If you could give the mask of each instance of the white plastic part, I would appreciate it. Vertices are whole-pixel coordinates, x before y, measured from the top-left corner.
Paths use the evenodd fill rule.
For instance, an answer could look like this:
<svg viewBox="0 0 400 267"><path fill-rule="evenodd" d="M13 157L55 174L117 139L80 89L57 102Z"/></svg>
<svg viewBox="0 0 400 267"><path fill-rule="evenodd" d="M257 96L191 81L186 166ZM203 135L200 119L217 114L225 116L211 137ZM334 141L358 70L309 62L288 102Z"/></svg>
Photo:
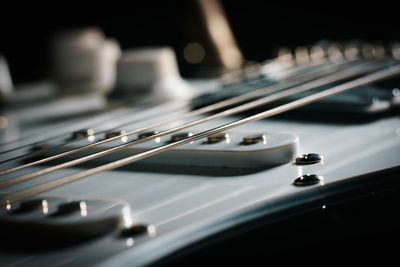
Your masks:
<svg viewBox="0 0 400 267"><path fill-rule="evenodd" d="M151 47L149 48L143 48L124 51L118 63L117 72L117 90L121 93L132 93L141 94L146 93L153 94L157 97L172 99L187 98L191 96L191 91L189 85L181 78L176 60L175 52L169 47Z"/></svg>
<svg viewBox="0 0 400 267"><path fill-rule="evenodd" d="M108 93L114 87L116 78L116 63L120 55L120 48L118 42L112 39L105 39L104 34L98 28L87 28L89 29L77 30L64 33L56 37L53 43L53 51L52 55L53 63L53 70L56 81L61 89L68 92L85 92L96 91L102 93Z"/></svg>
<svg viewBox="0 0 400 267"><path fill-rule="evenodd" d="M253 168L267 168L287 163L293 160L297 154L299 144L299 140L298 136L292 133L280 132L267 132L263 133L248 131L245 133L235 131L226 133L230 136L227 140L211 144L205 143L206 139L194 141L194 142L142 160L135 163L136 165L141 163L161 165L183 166L187 166L252 169ZM123 149L103 157L98 158L91 161L104 164L125 157L143 152L169 143L171 139L171 134L160 138ZM117 140L87 149L91 154L135 140L136 136L130 136L124 140ZM90 140L84 138L73 143L51 148L51 153L62 153L90 143ZM265 142L256 143L249 145L244 145L242 142L244 137L251 135L257 136L262 134L266 135ZM66 159L71 159L82 155L78 153L71 158L66 155ZM49 156L53 154L43 154Z"/></svg>
<svg viewBox="0 0 400 267"><path fill-rule="evenodd" d="M95 238L124 227L128 227L132 225L133 221L131 214L130 206L126 203L122 201L105 199L73 198L61 196L42 196L38 199L44 199L46 204L45 207L26 211L20 209L22 203L38 198L39 197L24 199L8 204L0 209L0 222L3 230L15 236L23 237L27 241L42 238L46 239L50 237L54 238L53 242L60 241L61 244L66 238L70 238L76 241L85 240L89 238ZM59 213L59 206L75 202L79 202L80 209ZM3 198L5 194L0 194Z"/></svg>

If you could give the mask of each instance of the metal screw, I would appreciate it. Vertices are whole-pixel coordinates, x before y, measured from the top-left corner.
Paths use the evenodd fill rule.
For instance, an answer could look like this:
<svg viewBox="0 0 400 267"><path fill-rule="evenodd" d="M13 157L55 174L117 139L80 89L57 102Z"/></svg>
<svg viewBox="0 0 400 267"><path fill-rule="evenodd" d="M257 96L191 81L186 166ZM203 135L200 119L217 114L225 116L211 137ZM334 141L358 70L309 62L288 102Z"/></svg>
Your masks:
<svg viewBox="0 0 400 267"><path fill-rule="evenodd" d="M250 135L243 137L243 142L242 140L241 145L250 145L258 143L262 143L266 144L266 135L264 134L257 134L253 135Z"/></svg>
<svg viewBox="0 0 400 267"><path fill-rule="evenodd" d="M317 163L323 160L323 158L320 154L312 153L306 153L308 154L304 154L296 158L295 161L296 164L301 165L312 164Z"/></svg>
<svg viewBox="0 0 400 267"><path fill-rule="evenodd" d="M320 183L323 179L323 178L324 177L313 174L308 174L298 177L293 183L293 185L298 186L307 186L316 184Z"/></svg>

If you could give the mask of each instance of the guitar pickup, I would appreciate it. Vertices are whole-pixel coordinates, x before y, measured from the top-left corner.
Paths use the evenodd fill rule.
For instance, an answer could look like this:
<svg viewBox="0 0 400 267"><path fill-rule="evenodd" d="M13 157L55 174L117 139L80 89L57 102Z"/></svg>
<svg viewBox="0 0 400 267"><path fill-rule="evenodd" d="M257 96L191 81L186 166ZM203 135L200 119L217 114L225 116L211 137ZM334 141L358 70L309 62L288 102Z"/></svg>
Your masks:
<svg viewBox="0 0 400 267"><path fill-rule="evenodd" d="M297 154L298 146L298 136L292 133L278 132L267 132L263 133L255 132L236 132L232 132L213 135L203 139L192 142L133 163L136 165L146 164L164 166L189 166L227 168L267 168L287 163L293 160ZM127 136L102 144L92 147L65 157L63 157L64 161L86 156L118 146L124 145L124 148L107 155L93 159L89 162L99 164L104 164L137 154L164 145L177 141L195 134L189 131L176 133L156 138L136 145L128 146L130 142L152 135L154 132L143 133L131 136ZM46 149L43 153L44 157L71 150L95 142L94 139L83 138L60 146L55 146L50 149ZM108 136L116 136L106 133L96 136L96 140L102 140Z"/></svg>
<svg viewBox="0 0 400 267"><path fill-rule="evenodd" d="M35 197L16 201L12 203L0 208L0 225L2 228L1 236L13 242L12 245L20 246L21 242L22 244L36 248L47 245L52 248L62 245L80 242L98 237L115 231L119 229L124 229L130 227L133 223L130 207L127 203L118 200L96 199L75 199L58 196L52 196L40 195ZM7 194L0 194L3 198Z"/></svg>

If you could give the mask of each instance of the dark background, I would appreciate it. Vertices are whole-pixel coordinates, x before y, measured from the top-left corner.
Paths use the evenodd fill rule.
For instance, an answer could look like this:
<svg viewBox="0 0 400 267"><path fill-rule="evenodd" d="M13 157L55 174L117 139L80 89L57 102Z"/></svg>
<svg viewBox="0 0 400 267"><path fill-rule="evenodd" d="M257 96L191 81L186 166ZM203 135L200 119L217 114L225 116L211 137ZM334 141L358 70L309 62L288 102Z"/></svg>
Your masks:
<svg viewBox="0 0 400 267"><path fill-rule="evenodd" d="M186 74L182 58L183 47L190 41L187 25L192 25L197 18L194 14L195 6L192 0L185 1L133 1L121 3L115 2L94 2L90 4L67 2L54 2L54 4L32 4L18 3L8 6L2 6L0 21L0 51L8 60L13 78L16 83L45 78L48 72L48 43L54 33L60 30L88 26L98 26L104 30L106 36L117 39L123 49L148 45L171 45L176 49L182 73ZM311 44L321 39L343 40L348 39L361 39L371 41L390 41L399 39L399 27L397 9L394 4L383 2L366 2L358 4L347 2L328 1L312 2L299 1L295 2L283 1L277 2L248 0L242 1L222 0L223 4L235 35L246 59L260 61L271 57L278 47L282 45L291 46Z"/></svg>

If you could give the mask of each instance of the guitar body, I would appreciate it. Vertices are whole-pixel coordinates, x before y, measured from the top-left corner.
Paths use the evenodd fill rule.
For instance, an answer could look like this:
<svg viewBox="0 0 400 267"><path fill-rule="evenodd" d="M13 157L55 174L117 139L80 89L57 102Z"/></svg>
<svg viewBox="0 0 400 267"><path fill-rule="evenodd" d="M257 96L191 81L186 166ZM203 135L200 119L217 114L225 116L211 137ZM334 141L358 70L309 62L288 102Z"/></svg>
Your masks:
<svg viewBox="0 0 400 267"><path fill-rule="evenodd" d="M336 254L339 259L351 256L354 261L364 253L356 253L357 248L368 252L385 251L395 228L397 215L400 155L400 118L396 112L360 121L348 119L348 113L338 113L333 121L324 118L324 112L314 117L310 114L321 111L316 110L294 111L295 116L270 118L246 124L227 132L232 135L229 149L216 146L215 152L207 152L202 140L182 146L186 151L153 160L139 161L114 170L105 171L27 198L46 200L46 210L25 212L19 200L8 209L3 207L1 211L2 238L0 256L0 266L130 266L158 264L208 264L218 261L222 263L250 263L257 260L275 259L284 262L298 259L302 262L314 262L317 256ZM8 126L1 130L2 170L26 163L28 159L6 161L32 152L34 147L62 144L56 152L73 148L71 133L86 128L94 129L95 140L102 140L106 131L124 129L128 131L191 110L191 101L150 104L145 101L134 105L112 105L102 97L90 95L83 97L54 97L50 84L34 84L22 89L19 101L23 101L23 95L35 90L47 96L48 100L28 106L10 108L4 115L8 120ZM23 190L112 161L139 151L126 151L115 157L108 155L99 160L63 169L0 189L3 196ZM241 150L240 141L244 135L266 134L266 144L273 154L254 153L255 149ZM186 130L196 133L239 119L245 114L213 120ZM63 214L56 208L64 203L84 201L86 214L69 213ZM59 160L31 167L5 176L4 180L52 166L64 161ZM306 153L316 153L324 158L321 162L297 164L295 158ZM163 136L158 142L152 141L141 144L143 151L169 142L170 136ZM193 81L192 85L197 91L214 87L215 81ZM273 164L259 165L246 162L250 157L252 163L278 154L279 158ZM293 136L279 146L272 134ZM129 232L123 230L124 223L139 225ZM303 183L296 183L296 178L305 177ZM84 137L81 144L94 142ZM360 113L355 117L366 118L366 113Z"/></svg>

